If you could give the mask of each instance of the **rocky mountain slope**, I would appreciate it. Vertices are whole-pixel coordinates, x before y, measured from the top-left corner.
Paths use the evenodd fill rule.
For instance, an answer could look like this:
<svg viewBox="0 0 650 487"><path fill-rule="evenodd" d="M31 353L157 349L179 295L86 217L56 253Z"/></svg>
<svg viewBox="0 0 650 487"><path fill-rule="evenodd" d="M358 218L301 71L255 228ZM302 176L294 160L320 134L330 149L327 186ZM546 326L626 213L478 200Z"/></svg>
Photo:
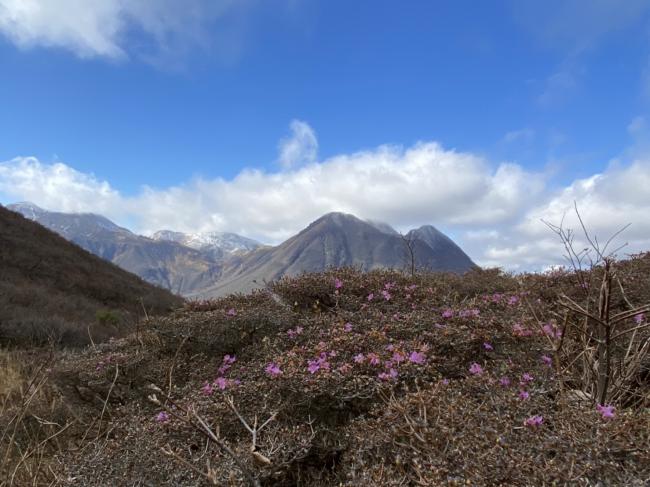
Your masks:
<svg viewBox="0 0 650 487"><path fill-rule="evenodd" d="M254 240L233 233L225 232L214 232L189 234L167 230L162 230L152 234L152 239L159 241L168 241L175 242L200 251L211 258L218 261L222 260L233 254L244 253L254 250L262 246L262 244Z"/></svg>
<svg viewBox="0 0 650 487"><path fill-rule="evenodd" d="M182 304L182 299L156 287L71 243L60 236L12 211L0 206L0 342L35 341L55 340L68 344L85 343L92 332L95 340L100 340L135 322L144 312L161 313Z"/></svg>
<svg viewBox="0 0 650 487"><path fill-rule="evenodd" d="M394 230L387 225L365 222L352 215L334 212L321 217L295 236L276 247L259 249L243 256L226 262L221 279L213 286L203 290L199 294L205 296L225 295L231 292L245 292L262 286L264 281L270 281L283 276L294 276L306 272L322 271L330 267L352 266L367 271L383 268L404 269L410 258L405 240ZM476 266L463 251L447 237L430 225L412 231L405 237L411 241L416 268L461 273Z"/></svg>
<svg viewBox="0 0 650 487"><path fill-rule="evenodd" d="M156 240L137 235L126 229L118 226L104 217L94 214L77 214L46 211L31 203L21 203L7 207L37 222L96 255L117 265L124 269L137 275L149 282L182 295L210 285L220 278L221 263L205 255L200 251L172 241L164 240Z"/></svg>

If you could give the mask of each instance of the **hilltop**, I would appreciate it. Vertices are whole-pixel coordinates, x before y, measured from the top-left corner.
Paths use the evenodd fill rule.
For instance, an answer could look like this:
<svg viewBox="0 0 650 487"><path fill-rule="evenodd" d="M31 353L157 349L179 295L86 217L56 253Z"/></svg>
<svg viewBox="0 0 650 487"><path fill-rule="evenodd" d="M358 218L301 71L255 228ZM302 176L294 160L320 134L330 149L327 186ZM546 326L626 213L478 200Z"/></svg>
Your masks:
<svg viewBox="0 0 650 487"><path fill-rule="evenodd" d="M28 460L17 471L29 482L36 471L41 482L67 478L67 485L99 486L116 481L152 485L374 486L379 485L530 485L557 484L642 486L650 476L650 361L639 351L639 364L624 369L613 359L612 396L599 408L588 383L581 383L580 354L583 321L560 305L560 295L582 304L596 300L603 274L601 267L580 275L562 270L542 275L511 276L495 270L475 269L463 275L425 272L411 276L395 271L342 268L282 279L263 291L189 304L172 315L143 322L139 333L79 353L55 358L49 372L23 371L43 386L26 413L42 418L55 417L57 422L35 425L31 437L42 438L58 433L59 443L40 448L40 460ZM612 314L650 302L650 253L614 264L620 284L611 289ZM630 336L635 350L650 338L647 315L636 311L617 327L628 338L612 351L625 354ZM30 437L18 435L21 451L29 451ZM246 426L258 430L255 441Z"/></svg>
<svg viewBox="0 0 650 487"><path fill-rule="evenodd" d="M45 341L59 342L67 345L88 343L91 335L97 342L130 329L146 313L161 314L181 305L183 300L167 291L154 286L110 263L97 257L42 226L0 206L0 343L41 343Z"/></svg>

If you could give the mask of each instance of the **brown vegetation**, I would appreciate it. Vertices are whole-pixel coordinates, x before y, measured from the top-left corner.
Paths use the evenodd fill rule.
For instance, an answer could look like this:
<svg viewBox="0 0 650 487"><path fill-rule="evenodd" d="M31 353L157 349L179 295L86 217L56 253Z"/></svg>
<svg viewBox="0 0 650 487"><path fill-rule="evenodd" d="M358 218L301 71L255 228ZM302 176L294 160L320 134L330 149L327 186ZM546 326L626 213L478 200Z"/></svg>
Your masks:
<svg viewBox="0 0 650 487"><path fill-rule="evenodd" d="M182 304L182 300L166 291L148 284L137 277L87 252L50 231L16 213L0 207L0 344L39 344L53 342L69 346L84 345L93 340L98 342L132 329L133 325L144 313L159 314Z"/></svg>
<svg viewBox="0 0 650 487"><path fill-rule="evenodd" d="M643 485L650 476L650 365L645 355L625 385L600 408L581 369L573 367L574 352L585 344L580 313L566 310L561 295L584 307L598 300L604 269L597 267L579 276L574 272L558 271L542 275L511 276L495 270L474 270L463 276L429 273L407 276L397 272L342 269L281 280L264 291L191 304L167 317L146 320L137 333L81 352L58 355L46 367L23 372L24 384L0 418L2 466L0 483L23 485L29 482L92 486L116 482L158 485L511 485ZM611 316L650 302L650 253L612 264L621 284L610 288L609 307ZM650 340L648 317L626 319L620 330L638 327L634 340ZM564 329L562 347L548 335Z"/></svg>

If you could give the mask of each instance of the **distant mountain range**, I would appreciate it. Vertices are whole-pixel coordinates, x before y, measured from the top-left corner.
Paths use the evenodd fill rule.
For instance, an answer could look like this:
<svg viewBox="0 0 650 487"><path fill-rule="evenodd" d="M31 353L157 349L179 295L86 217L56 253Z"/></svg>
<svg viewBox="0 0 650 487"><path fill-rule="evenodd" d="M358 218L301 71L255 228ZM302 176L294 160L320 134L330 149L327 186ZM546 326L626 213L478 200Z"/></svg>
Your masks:
<svg viewBox="0 0 650 487"><path fill-rule="evenodd" d="M278 246L264 246L258 242L232 233L214 232L206 234L187 234L166 230L158 231L150 238L137 235L98 215L49 212L29 203L18 203L8 208L38 222L84 248L140 276L146 280L186 296L199 298L223 295L234 292L248 292L284 275L295 275L304 272L320 271L333 266L356 266L366 270L381 268L404 268L410 265L410 246L417 269L463 273L476 265L452 240L432 226L428 225L412 230L403 236L387 224L380 222L364 221L352 215L341 213L330 213L316 220L303 230Z"/></svg>

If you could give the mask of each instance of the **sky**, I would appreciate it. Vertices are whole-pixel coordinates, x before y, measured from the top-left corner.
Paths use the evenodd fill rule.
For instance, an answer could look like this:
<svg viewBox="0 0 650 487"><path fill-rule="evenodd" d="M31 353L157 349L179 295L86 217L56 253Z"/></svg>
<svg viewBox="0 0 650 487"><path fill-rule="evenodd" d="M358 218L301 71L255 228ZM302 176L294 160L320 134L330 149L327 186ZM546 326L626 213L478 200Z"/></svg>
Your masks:
<svg viewBox="0 0 650 487"><path fill-rule="evenodd" d="M604 240L625 224L631 224L618 240L627 245L619 255L650 249L650 51L650 0L443 1L235 0L0 0L0 204L28 200L50 210L100 213L142 235L164 228L186 232L231 231L275 245L328 211L343 211L367 219L386 221L401 231L431 223L452 237L478 264L514 270L541 270L562 262L563 245L542 221L576 227L575 203L592 233Z"/></svg>

